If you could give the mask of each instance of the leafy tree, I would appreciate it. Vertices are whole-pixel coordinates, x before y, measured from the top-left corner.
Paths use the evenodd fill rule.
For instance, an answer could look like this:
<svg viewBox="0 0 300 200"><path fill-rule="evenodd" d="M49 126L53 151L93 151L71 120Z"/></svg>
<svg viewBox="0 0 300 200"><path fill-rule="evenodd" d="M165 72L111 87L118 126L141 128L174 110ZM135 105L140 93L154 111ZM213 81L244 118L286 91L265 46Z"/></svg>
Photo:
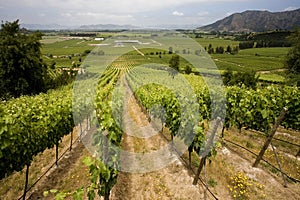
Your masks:
<svg viewBox="0 0 300 200"><path fill-rule="evenodd" d="M233 72L230 70L226 70L223 74L222 76L224 85L228 85L227 86L231 85L230 81L231 82L233 78Z"/></svg>
<svg viewBox="0 0 300 200"><path fill-rule="evenodd" d="M168 53L171 54L173 53L173 48L171 47L169 47L169 49Z"/></svg>
<svg viewBox="0 0 300 200"><path fill-rule="evenodd" d="M7 22L1 25L0 36L0 98L6 98L10 96L18 97L18 96L26 94L35 94L45 90L45 81L47 73L47 67L41 59L42 55L40 50L41 46L40 40L42 36L42 34L38 32L29 35L22 33L19 25L17 20L13 22Z"/></svg>
<svg viewBox="0 0 300 200"><path fill-rule="evenodd" d="M179 67L180 63L179 56L175 54L176 55L173 55L171 59L169 61L169 67L175 70L171 70L170 73L171 71L170 75L174 78L174 77L179 71Z"/></svg>
<svg viewBox="0 0 300 200"><path fill-rule="evenodd" d="M290 35L289 39L291 42L292 43L292 47L289 51L286 57L286 65L289 71L289 72L300 75L300 29L297 29L295 32Z"/></svg>
<svg viewBox="0 0 300 200"><path fill-rule="evenodd" d="M251 71L232 73L234 72L227 70L229 71L224 72L224 73L222 76L224 85L229 86L236 85L241 87L243 85L249 88L255 89L257 85L258 79L259 81L259 76L256 76L256 75L255 71Z"/></svg>
<svg viewBox="0 0 300 200"><path fill-rule="evenodd" d="M239 45L239 49L244 49L253 48L254 46L254 42L252 41L246 41L244 42L240 42Z"/></svg>
<svg viewBox="0 0 300 200"><path fill-rule="evenodd" d="M177 71L179 71L179 66L180 62L179 57L178 55L173 55L169 62L169 67L170 67L176 70Z"/></svg>
<svg viewBox="0 0 300 200"><path fill-rule="evenodd" d="M186 65L185 69L185 73L188 74L192 73L192 67L190 65Z"/></svg>
<svg viewBox="0 0 300 200"><path fill-rule="evenodd" d="M237 46L235 46L232 50L231 54L237 54L239 50L239 47Z"/></svg>
<svg viewBox="0 0 300 200"><path fill-rule="evenodd" d="M224 49L221 45L220 47L216 47L216 53L219 54L223 54L224 53Z"/></svg>
<svg viewBox="0 0 300 200"><path fill-rule="evenodd" d="M210 54L213 54L214 52L214 50L211 44L209 44L207 52Z"/></svg>
<svg viewBox="0 0 300 200"><path fill-rule="evenodd" d="M228 45L226 49L226 52L231 54L232 53L232 49L230 45Z"/></svg>

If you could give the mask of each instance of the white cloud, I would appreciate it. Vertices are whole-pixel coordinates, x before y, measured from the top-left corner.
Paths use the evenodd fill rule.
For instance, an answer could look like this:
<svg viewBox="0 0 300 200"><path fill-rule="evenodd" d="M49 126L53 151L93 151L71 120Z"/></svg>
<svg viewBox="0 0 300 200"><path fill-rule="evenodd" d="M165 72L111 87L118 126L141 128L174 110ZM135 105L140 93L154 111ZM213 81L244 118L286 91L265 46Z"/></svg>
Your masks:
<svg viewBox="0 0 300 200"><path fill-rule="evenodd" d="M282 11L289 11L299 9L296 7L290 6L286 8Z"/></svg>
<svg viewBox="0 0 300 200"><path fill-rule="evenodd" d="M172 15L177 16L183 16L184 14L184 13L176 11L174 11L173 10Z"/></svg>

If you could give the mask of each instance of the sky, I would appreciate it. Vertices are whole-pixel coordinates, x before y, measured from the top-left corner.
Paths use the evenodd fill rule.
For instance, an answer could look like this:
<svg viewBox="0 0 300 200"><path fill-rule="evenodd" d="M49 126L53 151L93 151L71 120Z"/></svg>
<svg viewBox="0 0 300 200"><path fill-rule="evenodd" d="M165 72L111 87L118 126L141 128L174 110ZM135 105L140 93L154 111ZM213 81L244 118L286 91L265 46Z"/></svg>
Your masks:
<svg viewBox="0 0 300 200"><path fill-rule="evenodd" d="M20 23L29 24L56 24L72 26L99 24L118 24L123 25L127 24L144 27L148 26L167 25L187 25L191 24L200 25L206 25L214 22L236 12L242 12L246 10L267 10L273 12L292 10L300 8L300 0L0 0L0 20L4 22L19 19Z"/></svg>

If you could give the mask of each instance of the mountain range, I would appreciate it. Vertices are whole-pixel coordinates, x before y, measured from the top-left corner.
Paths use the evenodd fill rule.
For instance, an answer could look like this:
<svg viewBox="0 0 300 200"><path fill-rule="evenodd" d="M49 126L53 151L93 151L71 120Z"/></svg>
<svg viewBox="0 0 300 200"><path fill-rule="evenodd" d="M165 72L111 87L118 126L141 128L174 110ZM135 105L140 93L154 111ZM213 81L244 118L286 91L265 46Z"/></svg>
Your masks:
<svg viewBox="0 0 300 200"><path fill-rule="evenodd" d="M296 26L300 27L300 9L295 10L280 12L258 11L247 11L240 13L235 13L223 19L217 21L209 25L203 26L197 29L204 31L219 31L242 32L261 32L279 29L287 30L291 30Z"/></svg>
<svg viewBox="0 0 300 200"><path fill-rule="evenodd" d="M131 29L135 29L139 28L137 26L127 25L106 24L87 25L75 26L69 26L57 24L21 24L21 27L25 28L29 30L122 30L126 29L126 30Z"/></svg>

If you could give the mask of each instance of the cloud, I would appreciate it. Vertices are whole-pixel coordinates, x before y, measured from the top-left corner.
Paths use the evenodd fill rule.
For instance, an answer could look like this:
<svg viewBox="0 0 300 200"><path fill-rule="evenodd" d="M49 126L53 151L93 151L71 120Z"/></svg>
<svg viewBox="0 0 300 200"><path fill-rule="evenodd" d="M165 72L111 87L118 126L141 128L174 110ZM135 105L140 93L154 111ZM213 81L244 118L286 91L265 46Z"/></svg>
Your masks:
<svg viewBox="0 0 300 200"><path fill-rule="evenodd" d="M299 9L296 7L290 6L286 8L282 11L289 11Z"/></svg>
<svg viewBox="0 0 300 200"><path fill-rule="evenodd" d="M173 10L172 15L177 16L183 16L184 14L184 13L176 11L174 11Z"/></svg>

